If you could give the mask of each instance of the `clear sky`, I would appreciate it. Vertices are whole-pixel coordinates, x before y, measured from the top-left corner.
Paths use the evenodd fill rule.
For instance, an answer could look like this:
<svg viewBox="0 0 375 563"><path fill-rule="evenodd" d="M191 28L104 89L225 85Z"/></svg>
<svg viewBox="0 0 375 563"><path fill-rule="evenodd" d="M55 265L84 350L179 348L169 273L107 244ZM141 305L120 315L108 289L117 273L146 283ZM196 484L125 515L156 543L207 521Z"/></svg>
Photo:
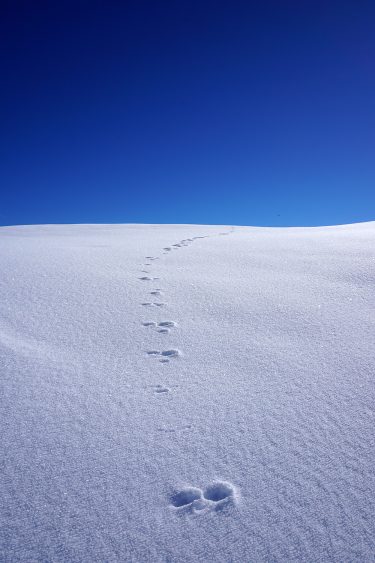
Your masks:
<svg viewBox="0 0 375 563"><path fill-rule="evenodd" d="M155 223L196 223L262 225L319 225L375 220L375 2L358 0L233 1L179 0L27 1L10 0L2 3L0 23L1 63L0 224L128 222Z"/></svg>

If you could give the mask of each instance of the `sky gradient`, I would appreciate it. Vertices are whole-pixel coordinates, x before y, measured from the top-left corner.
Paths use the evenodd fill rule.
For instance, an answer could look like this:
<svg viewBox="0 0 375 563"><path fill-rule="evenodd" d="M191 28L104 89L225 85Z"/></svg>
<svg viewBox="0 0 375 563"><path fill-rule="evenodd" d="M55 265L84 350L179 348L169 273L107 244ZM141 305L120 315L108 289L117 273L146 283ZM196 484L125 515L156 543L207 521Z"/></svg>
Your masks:
<svg viewBox="0 0 375 563"><path fill-rule="evenodd" d="M323 225L375 220L375 3L371 1L293 1L235 2L203 1L175 2L135 1L17 2L5 2L0 20L2 133L0 139L1 225L51 223L194 223L286 226Z"/></svg>

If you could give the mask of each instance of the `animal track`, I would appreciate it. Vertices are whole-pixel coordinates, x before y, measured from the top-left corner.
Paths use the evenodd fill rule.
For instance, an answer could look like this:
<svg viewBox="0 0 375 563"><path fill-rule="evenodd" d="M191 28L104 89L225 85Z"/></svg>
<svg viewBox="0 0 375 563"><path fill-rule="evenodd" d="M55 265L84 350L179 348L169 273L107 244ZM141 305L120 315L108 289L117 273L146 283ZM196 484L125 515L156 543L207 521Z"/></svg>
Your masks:
<svg viewBox="0 0 375 563"><path fill-rule="evenodd" d="M179 491L175 491L171 499L171 505L178 510L188 510L198 513L198 512L205 513L211 510L219 511L226 503L236 500L236 495L234 487L229 483L217 481L208 486L204 490L194 487L188 487ZM157 358L162 363L167 363L183 354L177 349L172 348L165 350L156 350L152 349L145 352L148 356ZM169 334L172 328L176 327L177 323L173 321L147 321L142 323L142 326L151 328L161 334ZM139 265L143 268L140 272L147 275L137 278L142 281L155 281L161 278L151 276L153 261L161 258L158 256L145 256L146 262ZM179 242L169 246L164 247L162 254L166 255L171 252L180 248L189 246L194 240L207 238L214 235L207 235L183 239ZM170 388L160 384L152 386L154 393L162 395L170 392ZM191 430L191 424L179 429L171 428L157 428L158 431L173 434L178 430L180 431ZM167 304L163 302L146 301L140 304L145 307L163 307ZM153 286L153 290L148 293L155 298L162 298L162 290ZM219 235L225 235L230 234L222 231Z"/></svg>
<svg viewBox="0 0 375 563"><path fill-rule="evenodd" d="M154 387L154 392L158 394L168 393L170 390L169 388L164 386L160 384L159 384Z"/></svg>
<svg viewBox="0 0 375 563"><path fill-rule="evenodd" d="M202 490L198 488L192 487L188 487L185 489L183 489L174 493L171 498L171 503L177 508L184 507L190 505L196 501L201 500L202 496Z"/></svg>
<svg viewBox="0 0 375 563"><path fill-rule="evenodd" d="M171 358L180 356L180 351L177 349L169 349L171 350L162 351L161 354L164 358L165 357Z"/></svg>
<svg viewBox="0 0 375 563"><path fill-rule="evenodd" d="M181 352L177 349L171 349L163 351L153 350L147 351L148 356L160 356L160 362L165 363L169 362L171 358L175 358L181 355Z"/></svg>
<svg viewBox="0 0 375 563"><path fill-rule="evenodd" d="M214 502L219 502L224 501L234 496L234 490L233 486L229 483L225 482L220 482L218 481L208 486L204 491L203 495L205 499Z"/></svg>
<svg viewBox="0 0 375 563"><path fill-rule="evenodd" d="M191 430L192 426L190 425L185 425L185 426L178 428L171 428L161 427L157 428L157 431L166 433L170 433L183 432Z"/></svg>
<svg viewBox="0 0 375 563"><path fill-rule="evenodd" d="M158 323L149 321L151 322L143 322L142 325L146 327L152 327L157 329L157 332L166 334L170 332L170 328L177 326L177 325L178 324L173 321L163 321ZM143 305L149 305L144 303Z"/></svg>
<svg viewBox="0 0 375 563"><path fill-rule="evenodd" d="M177 509L187 509L193 512L202 511L207 512L212 510L216 511L221 510L227 503L236 501L235 488L230 483L226 482L217 481L206 487L203 491L199 488L193 487L187 487L178 491L174 491L170 499L171 505Z"/></svg>

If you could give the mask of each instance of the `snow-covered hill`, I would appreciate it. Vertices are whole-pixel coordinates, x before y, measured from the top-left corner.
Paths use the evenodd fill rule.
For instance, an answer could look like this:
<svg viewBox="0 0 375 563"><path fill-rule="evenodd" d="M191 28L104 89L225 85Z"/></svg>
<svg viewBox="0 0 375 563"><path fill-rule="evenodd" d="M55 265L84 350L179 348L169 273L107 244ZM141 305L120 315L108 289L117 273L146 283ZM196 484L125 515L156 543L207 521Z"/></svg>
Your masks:
<svg viewBox="0 0 375 563"><path fill-rule="evenodd" d="M2 491L1 561L152 562L375 561L374 369L375 365L375 223L336 227L291 229L204 226L114 225L8 227L0 229L0 319Z"/></svg>

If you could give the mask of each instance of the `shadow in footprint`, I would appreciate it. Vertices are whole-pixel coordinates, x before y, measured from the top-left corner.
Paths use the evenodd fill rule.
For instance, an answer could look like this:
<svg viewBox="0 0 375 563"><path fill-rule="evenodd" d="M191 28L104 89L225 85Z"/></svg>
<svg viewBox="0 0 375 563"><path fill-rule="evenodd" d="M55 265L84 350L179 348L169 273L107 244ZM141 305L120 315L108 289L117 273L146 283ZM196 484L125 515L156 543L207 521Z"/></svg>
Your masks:
<svg viewBox="0 0 375 563"><path fill-rule="evenodd" d="M178 324L173 321L163 321L158 323L158 327L173 327L178 326L176 325Z"/></svg>
<svg viewBox="0 0 375 563"><path fill-rule="evenodd" d="M171 350L162 351L161 354L164 357L170 358L174 358L180 356L181 354L179 350L175 349L169 349Z"/></svg>
<svg viewBox="0 0 375 563"><path fill-rule="evenodd" d="M147 322L142 322L142 326L156 328L158 333L168 333L170 332L170 328L177 326L175 325L177 324L172 321L163 321L158 323L151 321L145 321ZM142 303L143 306L149 306L154 305L151 303Z"/></svg>
<svg viewBox="0 0 375 563"><path fill-rule="evenodd" d="M169 388L159 384L160 385L156 385L154 389L154 392L158 394L168 393L170 390Z"/></svg>
<svg viewBox="0 0 375 563"><path fill-rule="evenodd" d="M163 363L167 363L172 359L177 357L181 355L180 351L176 349L171 349L163 351L153 350L152 350L145 352L150 356L155 356L155 357L159 356L160 360L159 361Z"/></svg>
<svg viewBox="0 0 375 563"><path fill-rule="evenodd" d="M203 498L210 502L212 509L216 511L222 511L227 504L233 502L235 499L235 491L234 487L230 483L217 481L207 487L203 492Z"/></svg>
<svg viewBox="0 0 375 563"><path fill-rule="evenodd" d="M177 508L186 507L194 503L194 501L202 499L202 493L201 489L193 487L187 487L187 488L174 492L171 498L171 504Z"/></svg>

